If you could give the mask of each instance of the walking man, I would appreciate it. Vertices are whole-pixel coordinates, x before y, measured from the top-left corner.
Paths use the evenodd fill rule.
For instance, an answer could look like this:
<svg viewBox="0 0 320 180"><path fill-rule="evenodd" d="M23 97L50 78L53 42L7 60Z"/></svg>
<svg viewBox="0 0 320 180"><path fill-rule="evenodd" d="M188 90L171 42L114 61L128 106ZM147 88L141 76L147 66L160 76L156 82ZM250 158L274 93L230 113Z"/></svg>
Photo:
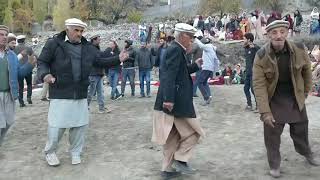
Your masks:
<svg viewBox="0 0 320 180"><path fill-rule="evenodd" d="M81 163L80 155L84 144L84 140L89 121L89 116L87 98L89 82L88 78L92 69L92 64L96 67L105 67L120 64L119 58L122 61L127 58L127 54L121 54L112 58L100 58L95 48L82 36L83 32L87 25L79 19L74 18L65 20L66 29L47 41L39 57L38 70L39 77L45 82L49 83L49 93L50 103L48 115L48 139L45 148L46 160L50 166L56 166L61 163L56 155L58 144L63 135L64 131L69 128L70 151L73 165Z"/></svg>
<svg viewBox="0 0 320 180"><path fill-rule="evenodd" d="M204 135L204 133L200 125L199 119L196 119L196 115L193 103L193 83L190 75L198 70L202 63L202 59L195 60L195 63L187 65L186 54L188 48L191 48L194 34L197 30L192 26L184 23L180 23L175 25L175 41L167 48L167 52L161 66L160 86L158 91L154 108L153 131L152 141L160 145L163 145L163 152L164 156L161 175L166 179L179 176L181 173L190 174L195 173L195 170L188 166L188 162L192 155L192 152L200 137Z"/></svg>
<svg viewBox="0 0 320 180"><path fill-rule="evenodd" d="M214 73L218 70L220 63L216 53L216 47L212 44L210 39L208 38L202 38L201 42L200 40L196 38L195 41L197 44L203 51L202 57L203 61L202 69L197 80L197 83L202 95L204 99L204 101L201 105L206 106L210 104L212 97L210 88L208 84L208 79L212 77L213 77L213 73Z"/></svg>
<svg viewBox="0 0 320 180"><path fill-rule="evenodd" d="M286 39L288 34L289 22L281 20L275 20L266 27L269 42L258 51L254 61L253 72L253 85L261 120L264 122L264 138L270 170L271 177L280 177L280 166L281 158L279 149L280 149L281 136L285 124L289 124L290 128L290 134L297 152L306 158L307 162L311 165L317 166L320 164L315 160L310 147L308 137L308 119L306 110L305 101L311 88L312 81L311 74L310 60L303 44L299 43L293 43Z"/></svg>
<svg viewBox="0 0 320 180"><path fill-rule="evenodd" d="M254 39L254 35L251 33L246 33L244 36L244 40L245 58L246 66L245 71L244 90L244 92L246 96L247 101L247 105L245 109L248 110L252 111L253 109L252 105L250 89L252 93L254 96L254 93L252 85L252 71L254 59L257 52L260 48L260 47L253 43Z"/></svg>
<svg viewBox="0 0 320 180"><path fill-rule="evenodd" d="M32 97L32 72L31 72L22 78L19 78L19 99L20 107L24 107L26 106L23 99L24 84L24 80L26 80L27 86L27 100L28 104L32 104L31 95ZM18 44L14 50L17 55L19 54L23 55L21 57L21 59L19 59L20 64L26 64L24 63L28 62L28 57L33 55L33 51L31 47L26 46L25 42L26 36L24 35L20 35L18 36L17 37L17 42Z"/></svg>
<svg viewBox="0 0 320 180"><path fill-rule="evenodd" d="M11 50L6 48L7 46L7 36L9 31L8 26L0 25L0 147L3 142L5 136L7 132L14 122L15 114L15 100L18 99L18 87L19 89L18 80L19 77L23 77L31 72L33 68L36 63L36 58L30 56L25 64L19 64L18 59L15 53Z"/></svg>

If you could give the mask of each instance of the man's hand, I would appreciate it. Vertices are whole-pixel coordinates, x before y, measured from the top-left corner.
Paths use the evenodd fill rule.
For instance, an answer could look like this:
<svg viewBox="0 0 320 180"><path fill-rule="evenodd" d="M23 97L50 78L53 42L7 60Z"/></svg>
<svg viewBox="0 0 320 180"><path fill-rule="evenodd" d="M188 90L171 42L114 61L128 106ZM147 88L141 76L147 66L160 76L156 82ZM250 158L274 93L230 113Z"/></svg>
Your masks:
<svg viewBox="0 0 320 180"><path fill-rule="evenodd" d="M202 58L198 58L195 62L198 66L200 69L203 63L203 59Z"/></svg>
<svg viewBox="0 0 320 180"><path fill-rule="evenodd" d="M271 112L268 113L265 113L261 114L260 118L261 120L262 121L267 125L273 128L276 126L274 126L275 120Z"/></svg>
<svg viewBox="0 0 320 180"><path fill-rule="evenodd" d="M37 61L36 57L33 55L29 56L28 57L28 62L34 67L36 65Z"/></svg>
<svg viewBox="0 0 320 180"><path fill-rule="evenodd" d="M47 74L44 78L43 81L49 84L51 84L55 83L56 79L57 78L54 78L51 74Z"/></svg>
<svg viewBox="0 0 320 180"><path fill-rule="evenodd" d="M163 102L163 108L168 109L171 113L172 109L173 111L174 103L168 102Z"/></svg>
<svg viewBox="0 0 320 180"><path fill-rule="evenodd" d="M123 51L119 54L119 58L121 62L123 62L129 58L129 56L128 52Z"/></svg>

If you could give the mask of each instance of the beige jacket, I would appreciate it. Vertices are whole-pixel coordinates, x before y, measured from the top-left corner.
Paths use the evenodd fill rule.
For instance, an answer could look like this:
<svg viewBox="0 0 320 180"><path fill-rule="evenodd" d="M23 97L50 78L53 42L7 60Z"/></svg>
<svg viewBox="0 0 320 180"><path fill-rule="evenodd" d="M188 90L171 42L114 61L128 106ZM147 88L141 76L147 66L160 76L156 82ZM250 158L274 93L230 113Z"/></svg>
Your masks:
<svg viewBox="0 0 320 180"><path fill-rule="evenodd" d="M257 53L254 61L253 70L253 87L255 94L258 107L260 113L264 113L271 112L270 108L269 103L274 94L277 85L279 74L276 57L272 51L270 41L260 49ZM311 89L312 83L311 62L303 44L286 41L290 53L291 63L291 76L294 89L295 97L300 110L304 109L305 102L305 98L308 93Z"/></svg>

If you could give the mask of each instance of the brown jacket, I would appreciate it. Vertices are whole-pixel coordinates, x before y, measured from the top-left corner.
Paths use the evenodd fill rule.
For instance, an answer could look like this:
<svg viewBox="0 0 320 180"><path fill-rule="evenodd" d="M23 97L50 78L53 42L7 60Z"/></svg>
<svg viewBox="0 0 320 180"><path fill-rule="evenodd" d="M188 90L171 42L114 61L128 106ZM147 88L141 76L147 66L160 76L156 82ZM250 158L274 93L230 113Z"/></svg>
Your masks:
<svg viewBox="0 0 320 180"><path fill-rule="evenodd" d="M259 113L264 113L271 112L270 108L269 103L274 94L277 85L279 74L276 58L274 54L271 49L270 41L260 49L257 53L254 61L253 70L253 86L259 111ZM299 107L300 111L304 108L305 102L305 98L308 93L311 89L312 84L312 80L311 65L309 57L302 43L297 43L286 41L290 53L291 63L291 76L295 95L297 103Z"/></svg>

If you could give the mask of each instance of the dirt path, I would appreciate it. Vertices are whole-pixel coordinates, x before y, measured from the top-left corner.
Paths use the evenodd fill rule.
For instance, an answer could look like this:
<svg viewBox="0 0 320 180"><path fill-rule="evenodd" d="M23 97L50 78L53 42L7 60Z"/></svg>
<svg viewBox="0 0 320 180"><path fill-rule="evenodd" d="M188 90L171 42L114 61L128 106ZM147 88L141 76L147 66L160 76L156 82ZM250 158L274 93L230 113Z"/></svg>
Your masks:
<svg viewBox="0 0 320 180"><path fill-rule="evenodd" d="M0 180L117 180L158 180L162 154L161 147L155 145L150 142L152 127L151 119L156 90L153 87L153 97L141 99L129 97L112 103L107 96L107 102L113 109L112 114L98 114L94 103L92 107L92 113L90 126L82 159L83 163L77 166L71 166L67 143L67 132L62 139L58 153L62 165L56 168L48 167L44 159L43 150L46 141L47 117L48 104L39 101L39 92L34 93L34 100L35 104L23 109L17 108L17 120L15 125L11 130L4 144L0 149ZM195 176L179 178L187 180L272 180L267 174L268 168L263 140L262 125L258 118L258 114L243 111L245 100L242 91L243 86L213 87L214 101L209 107L200 107L201 98L196 98L195 102L202 118L202 124L207 133L207 138L202 140L201 144L196 149L194 157L191 162L192 166L200 170ZM287 126L281 140L283 180L317 180L320 176L320 168L311 167L306 164L305 160L294 151L293 144L289 136ZM320 150L320 138L319 134L320 126L319 118L320 98L310 97L307 102L310 121L310 141L313 151L319 154ZM105 93L109 95L109 88Z"/></svg>

